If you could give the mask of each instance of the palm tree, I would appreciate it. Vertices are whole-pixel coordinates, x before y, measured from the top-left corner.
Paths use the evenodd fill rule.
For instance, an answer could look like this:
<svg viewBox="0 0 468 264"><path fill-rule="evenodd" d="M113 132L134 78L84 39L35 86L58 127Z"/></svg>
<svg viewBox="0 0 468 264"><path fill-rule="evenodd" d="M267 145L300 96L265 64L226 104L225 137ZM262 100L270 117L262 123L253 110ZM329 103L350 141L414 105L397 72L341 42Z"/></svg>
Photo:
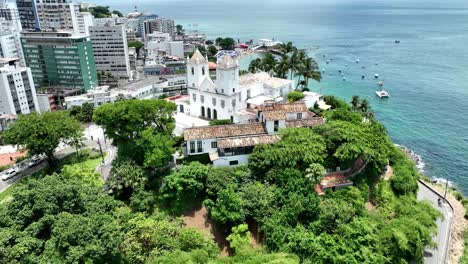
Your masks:
<svg viewBox="0 0 468 264"><path fill-rule="evenodd" d="M262 60L259 58L256 59L251 61L249 65L249 69L248 67L249 72L254 73L255 73L262 69Z"/></svg>
<svg viewBox="0 0 468 264"><path fill-rule="evenodd" d="M321 73L318 66L317 62L312 58L305 56L301 62L301 66L298 70L297 75L302 76L303 80L302 81L298 80L298 82L297 86L302 85L303 88L308 86L310 78L319 82L321 81Z"/></svg>
<svg viewBox="0 0 468 264"><path fill-rule="evenodd" d="M290 65L289 60L290 60L288 55L282 55L281 59L279 61L276 65L275 70L276 76L280 78L287 78L288 71L290 70Z"/></svg>
<svg viewBox="0 0 468 264"><path fill-rule="evenodd" d="M351 106L352 104L352 108L355 112L359 107L360 105L360 101L359 96L355 95L352 97Z"/></svg>
<svg viewBox="0 0 468 264"><path fill-rule="evenodd" d="M280 51L284 52L282 53L284 54L288 54L297 48L295 47L294 47L292 42L288 42L286 43L281 43L279 46Z"/></svg>
<svg viewBox="0 0 468 264"><path fill-rule="evenodd" d="M359 107L361 111L365 113L369 112L369 111L371 108L369 104L369 101L366 99L365 99L361 101L360 106L361 107Z"/></svg>
<svg viewBox="0 0 468 264"><path fill-rule="evenodd" d="M298 51L296 48L292 53L290 57L290 67L289 65L290 73L290 78L292 81L293 75L293 73L297 70L298 58Z"/></svg>
<svg viewBox="0 0 468 264"><path fill-rule="evenodd" d="M269 73L274 70L277 63L277 61L275 57L270 53L266 53L262 60L262 67L264 71Z"/></svg>

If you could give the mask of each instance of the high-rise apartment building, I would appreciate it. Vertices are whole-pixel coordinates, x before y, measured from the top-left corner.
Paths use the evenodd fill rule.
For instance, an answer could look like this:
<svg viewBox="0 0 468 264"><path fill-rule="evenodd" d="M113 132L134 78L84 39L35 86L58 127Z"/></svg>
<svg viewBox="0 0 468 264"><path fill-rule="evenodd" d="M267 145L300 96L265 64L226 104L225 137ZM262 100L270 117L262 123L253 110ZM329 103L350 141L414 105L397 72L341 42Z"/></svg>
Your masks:
<svg viewBox="0 0 468 264"><path fill-rule="evenodd" d="M130 67L126 31L123 25L117 25L115 26L110 26L90 27L89 29L92 42L94 56L96 68L97 71L111 72L113 76L127 78L130 76Z"/></svg>
<svg viewBox="0 0 468 264"><path fill-rule="evenodd" d="M89 35L89 27L94 26L94 18L92 14L88 12L79 12L77 15L78 33L81 34L85 35Z"/></svg>
<svg viewBox="0 0 468 264"><path fill-rule="evenodd" d="M79 12L79 6L73 3L69 0L39 0L36 5L40 27L41 30L61 30L72 31L79 34L78 21L77 16Z"/></svg>
<svg viewBox="0 0 468 264"><path fill-rule="evenodd" d="M24 59L20 39L20 32L17 28L16 22L11 20L6 20L2 17L0 17L0 58L18 58L20 62L21 66L25 66Z"/></svg>
<svg viewBox="0 0 468 264"><path fill-rule="evenodd" d="M16 0L16 3L19 14L22 27L23 30L32 30L39 29L40 27L37 10L36 4L37 0Z"/></svg>
<svg viewBox="0 0 468 264"><path fill-rule="evenodd" d="M175 25L174 20L161 18L156 18L158 19L153 19L145 21L144 22L144 36L142 37L146 38L146 35L156 32L168 33L172 36L174 36L175 30Z"/></svg>
<svg viewBox="0 0 468 264"><path fill-rule="evenodd" d="M9 3L5 0L0 0L0 18L4 18L7 21L12 21L11 25L15 27L16 28L18 32L22 30L22 28L18 10L12 3Z"/></svg>
<svg viewBox="0 0 468 264"><path fill-rule="evenodd" d="M86 91L97 84L97 77L93 52L92 44L89 36L78 35L71 32L62 31L57 32L51 31L45 31L41 32L22 32L21 37L22 46L25 56L26 65L31 68L34 81L37 87L48 86L57 86L71 88L77 88Z"/></svg>
<svg viewBox="0 0 468 264"><path fill-rule="evenodd" d="M35 88L30 68L19 66L16 58L10 59L0 59L0 112L7 114L28 114L32 112L40 112Z"/></svg>

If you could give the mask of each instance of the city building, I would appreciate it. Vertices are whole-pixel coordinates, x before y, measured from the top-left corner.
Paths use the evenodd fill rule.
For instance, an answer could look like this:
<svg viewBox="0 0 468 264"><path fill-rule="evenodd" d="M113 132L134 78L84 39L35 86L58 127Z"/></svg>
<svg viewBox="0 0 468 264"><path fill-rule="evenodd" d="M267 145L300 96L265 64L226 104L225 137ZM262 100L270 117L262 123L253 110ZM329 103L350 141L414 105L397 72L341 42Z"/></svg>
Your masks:
<svg viewBox="0 0 468 264"><path fill-rule="evenodd" d="M129 57L129 61L131 70L136 70L136 66L137 58L136 48L135 47L131 47L128 49Z"/></svg>
<svg viewBox="0 0 468 264"><path fill-rule="evenodd" d="M158 15L152 14L146 14L144 15L136 11L134 13L130 13L126 16L129 18L134 19L138 19L138 24L137 33L139 37L145 36L144 35L144 23L145 21L158 18Z"/></svg>
<svg viewBox="0 0 468 264"><path fill-rule="evenodd" d="M167 56L163 56L153 60L147 60L144 65L143 70L145 75L165 75L180 74L186 72L186 61L177 57Z"/></svg>
<svg viewBox="0 0 468 264"><path fill-rule="evenodd" d="M45 0L41 1L37 1L36 5L40 28L42 30L61 30L72 31L76 33L80 32L79 31L77 14L79 13L79 6L69 0Z"/></svg>
<svg viewBox="0 0 468 264"><path fill-rule="evenodd" d="M23 29L22 28L19 13L17 8L11 3L9 3L5 0L0 0L0 18L4 18L7 21L11 21L13 26L17 29L15 30L19 32Z"/></svg>
<svg viewBox="0 0 468 264"><path fill-rule="evenodd" d="M20 36L20 31L16 27L15 22L5 20L5 18L0 18L0 58L18 58L21 65L23 66L25 65L24 58L21 45Z"/></svg>
<svg viewBox="0 0 468 264"><path fill-rule="evenodd" d="M55 99L54 95L50 94L47 94L37 93L37 96L39 107L40 112L43 113L49 111L55 111L57 108L55 103Z"/></svg>
<svg viewBox="0 0 468 264"><path fill-rule="evenodd" d="M40 29L40 26L38 13L36 4L37 0L16 0L16 5L19 13L21 25L23 30L33 30Z"/></svg>
<svg viewBox="0 0 468 264"><path fill-rule="evenodd" d="M184 43L181 41L158 41L154 40L152 41L147 41L146 46L146 58L152 60L154 60L162 56L174 56L180 58L184 58Z"/></svg>
<svg viewBox="0 0 468 264"><path fill-rule="evenodd" d="M241 124L224 125L216 126L193 127L184 130L184 156L204 155L208 155L213 165L217 167L226 166L234 166L247 164L249 155L253 152L254 147L261 144L272 144L280 140L280 138L277 133L283 128L314 127L324 123L324 119L320 117L316 117L314 113L310 112L303 102L289 103L276 103L271 101L256 109L256 122Z"/></svg>
<svg viewBox="0 0 468 264"><path fill-rule="evenodd" d="M178 76L156 77L146 78L142 80L131 83L116 89L111 89L107 86L102 86L91 89L85 94L74 96L65 97L65 102L68 109L74 106L80 106L85 103L91 103L96 107L105 103L112 102L121 99L128 99L132 98L141 99L155 99L162 95L171 96L179 94L186 93L186 87L185 76L181 75L176 75Z"/></svg>
<svg viewBox="0 0 468 264"><path fill-rule="evenodd" d="M252 111L255 107L263 105L267 101L281 102L288 93L294 90L294 81L274 77L269 74L264 72L239 76L239 63L228 55L224 56L221 60L216 69L216 81L212 80L209 73L209 64L207 59L203 57L197 49L191 59L187 59L187 74L188 92L190 96L190 114L194 116L211 120L220 119L229 119L235 123L243 123L256 118Z"/></svg>
<svg viewBox="0 0 468 264"><path fill-rule="evenodd" d="M89 32L89 27L94 26L94 18L92 14L88 12L79 12L77 15L78 33L80 34L87 35L91 34Z"/></svg>
<svg viewBox="0 0 468 264"><path fill-rule="evenodd" d="M9 59L0 59L0 112L4 114L12 114L16 115L21 114L28 114L32 112L39 112L39 107L35 88L30 68L19 66L17 58L11 58Z"/></svg>
<svg viewBox="0 0 468 264"><path fill-rule="evenodd" d="M23 32L21 35L21 41L25 57L26 65L31 68L36 87L49 86L56 86L74 88L84 91L86 91L92 87L97 85L97 77L91 40L89 36L76 35L71 32L61 31L56 32L52 31L44 31L42 32Z"/></svg>
<svg viewBox="0 0 468 264"><path fill-rule="evenodd" d="M100 71L109 72L116 77L126 78L130 77L130 65L126 31L123 25L117 25L115 26L94 26L89 28L93 48L96 70Z"/></svg>
<svg viewBox="0 0 468 264"><path fill-rule="evenodd" d="M153 19L145 20L143 23L143 38L146 39L146 36L151 33L156 32L168 33L171 35L169 36L174 36L175 32L175 25L174 20L161 18L155 18L157 19Z"/></svg>

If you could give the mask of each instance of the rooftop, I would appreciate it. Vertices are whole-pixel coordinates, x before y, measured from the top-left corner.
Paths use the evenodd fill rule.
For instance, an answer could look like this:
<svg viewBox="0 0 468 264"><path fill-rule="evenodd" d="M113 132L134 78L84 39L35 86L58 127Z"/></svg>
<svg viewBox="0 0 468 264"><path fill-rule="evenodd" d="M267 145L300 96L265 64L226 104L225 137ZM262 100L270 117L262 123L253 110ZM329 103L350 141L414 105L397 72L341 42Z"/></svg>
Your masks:
<svg viewBox="0 0 468 264"><path fill-rule="evenodd" d="M218 147L221 148L230 148L239 147L254 146L262 144L272 144L279 141L280 137L276 135L262 135L258 136L253 136L234 138L230 138L222 139L218 141Z"/></svg>
<svg viewBox="0 0 468 264"><path fill-rule="evenodd" d="M286 118L286 113L284 110L280 109L276 109L274 110L269 110L264 112L263 115L265 119L266 120L285 120Z"/></svg>
<svg viewBox="0 0 468 264"><path fill-rule="evenodd" d="M249 73L241 76L240 79L240 86L244 86L255 83L260 82L272 88L280 88L290 84L294 81L290 80L274 77L269 74L265 72L261 72L259 73L254 73L256 74Z"/></svg>
<svg viewBox="0 0 468 264"><path fill-rule="evenodd" d="M261 123L254 123L250 124L224 125L217 126L195 127L186 129L184 132L184 139L185 141L205 139L218 138L233 137L255 135L260 135L266 133L264 128Z"/></svg>
<svg viewBox="0 0 468 264"><path fill-rule="evenodd" d="M197 49L192 56L188 62L188 64L198 64L207 63L207 61L203 56L199 50Z"/></svg>
<svg viewBox="0 0 468 264"><path fill-rule="evenodd" d="M325 120L323 118L319 117L314 117L312 118L306 119L294 120L286 121L286 127L288 128L307 127L314 127L323 124L325 124Z"/></svg>

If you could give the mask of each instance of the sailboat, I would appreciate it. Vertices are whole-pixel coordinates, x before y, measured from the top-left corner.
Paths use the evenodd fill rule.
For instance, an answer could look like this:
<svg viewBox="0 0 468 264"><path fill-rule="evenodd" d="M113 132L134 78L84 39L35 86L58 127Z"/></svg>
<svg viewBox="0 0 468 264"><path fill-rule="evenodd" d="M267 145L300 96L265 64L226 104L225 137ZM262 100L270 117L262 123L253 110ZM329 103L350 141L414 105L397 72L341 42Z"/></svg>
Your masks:
<svg viewBox="0 0 468 264"><path fill-rule="evenodd" d="M375 92L378 97L383 98L389 98L390 96L388 92L384 90L383 89L384 83L383 81L379 81L378 84L381 88L380 91L377 91Z"/></svg>

